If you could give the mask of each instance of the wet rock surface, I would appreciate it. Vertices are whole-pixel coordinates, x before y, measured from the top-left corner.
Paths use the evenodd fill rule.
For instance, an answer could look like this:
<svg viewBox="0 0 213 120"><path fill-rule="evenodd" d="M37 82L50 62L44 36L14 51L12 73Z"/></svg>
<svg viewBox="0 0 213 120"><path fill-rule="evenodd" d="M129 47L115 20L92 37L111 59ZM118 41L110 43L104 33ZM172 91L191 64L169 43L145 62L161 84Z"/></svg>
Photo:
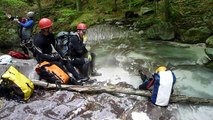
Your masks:
<svg viewBox="0 0 213 120"><path fill-rule="evenodd" d="M174 116L171 113L167 108L162 108L155 106L149 102L148 102L142 98L139 99L134 97L132 98L128 96L118 97L108 94L103 93L96 95L89 95L83 94L67 91L54 91L56 90L49 91L41 90L37 90L34 95L29 102L25 103L20 103L15 101L2 99L3 105L0 111L0 118L3 119L17 120L30 119L43 119L47 120L52 119L65 119L69 120L71 119L75 120L80 119L101 120L106 119L110 120L111 119L126 119L131 120L131 112L143 111L144 113L148 113L148 116L152 119L157 119L161 118L165 119L169 119ZM41 92L38 95L37 92Z"/></svg>

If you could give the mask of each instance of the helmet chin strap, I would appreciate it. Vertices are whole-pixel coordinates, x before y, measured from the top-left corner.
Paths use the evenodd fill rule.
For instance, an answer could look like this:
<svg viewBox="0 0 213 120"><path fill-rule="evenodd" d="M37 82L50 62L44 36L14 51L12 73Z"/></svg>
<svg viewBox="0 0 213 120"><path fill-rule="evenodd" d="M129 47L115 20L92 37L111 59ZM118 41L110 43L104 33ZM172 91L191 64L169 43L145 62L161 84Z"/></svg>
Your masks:
<svg viewBox="0 0 213 120"><path fill-rule="evenodd" d="M47 36L48 35L51 33L50 30L50 28L46 28L41 30L43 35Z"/></svg>

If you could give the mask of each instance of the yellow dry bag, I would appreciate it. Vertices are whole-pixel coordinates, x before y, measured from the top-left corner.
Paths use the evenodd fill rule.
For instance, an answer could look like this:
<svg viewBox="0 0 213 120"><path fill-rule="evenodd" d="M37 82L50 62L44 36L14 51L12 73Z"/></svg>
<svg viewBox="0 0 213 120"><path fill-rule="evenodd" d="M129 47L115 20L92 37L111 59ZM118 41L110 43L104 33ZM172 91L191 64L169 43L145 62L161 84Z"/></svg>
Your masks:
<svg viewBox="0 0 213 120"><path fill-rule="evenodd" d="M34 85L31 80L30 80L24 75L18 71L15 67L11 66L10 66L8 70L1 76L0 85L0 90L1 94L5 94L8 95L4 97L9 97L13 99L23 100L25 101L29 99L32 94L34 90Z"/></svg>

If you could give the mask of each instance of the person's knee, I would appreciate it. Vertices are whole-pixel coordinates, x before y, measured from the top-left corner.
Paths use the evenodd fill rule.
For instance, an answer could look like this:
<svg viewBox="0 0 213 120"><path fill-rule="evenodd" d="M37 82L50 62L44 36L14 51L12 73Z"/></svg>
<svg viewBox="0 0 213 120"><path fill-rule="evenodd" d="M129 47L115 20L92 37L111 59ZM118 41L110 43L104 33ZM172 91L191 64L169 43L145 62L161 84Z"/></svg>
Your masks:
<svg viewBox="0 0 213 120"><path fill-rule="evenodd" d="M149 82L150 81L146 80L139 86L139 89L147 90L147 85L148 87Z"/></svg>
<svg viewBox="0 0 213 120"><path fill-rule="evenodd" d="M82 64L89 64L90 60L88 58L84 58L84 63Z"/></svg>

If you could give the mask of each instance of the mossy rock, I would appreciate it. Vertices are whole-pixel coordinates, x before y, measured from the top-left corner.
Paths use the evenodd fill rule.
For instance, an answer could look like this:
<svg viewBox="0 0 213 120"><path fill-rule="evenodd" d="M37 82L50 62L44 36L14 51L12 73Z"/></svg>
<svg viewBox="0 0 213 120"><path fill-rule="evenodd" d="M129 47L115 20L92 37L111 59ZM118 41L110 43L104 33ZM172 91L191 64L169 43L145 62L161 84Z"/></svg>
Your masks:
<svg viewBox="0 0 213 120"><path fill-rule="evenodd" d="M205 52L210 59L213 60L213 48L205 48Z"/></svg>
<svg viewBox="0 0 213 120"><path fill-rule="evenodd" d="M213 48L213 36L211 36L206 40L206 44L208 48L209 47Z"/></svg>
<svg viewBox="0 0 213 120"><path fill-rule="evenodd" d="M0 31L0 48L10 48L18 44L18 40L16 39L19 39L17 33L14 29L7 29L9 30L5 29L1 28L3 29L0 29L1 33Z"/></svg>
<svg viewBox="0 0 213 120"><path fill-rule="evenodd" d="M166 22L161 22L159 23L154 25L149 28L146 32L147 37L151 39L156 39L167 40L165 41L171 40L175 38L175 33L173 27L174 26L170 23Z"/></svg>
<svg viewBox="0 0 213 120"><path fill-rule="evenodd" d="M207 63L206 62L205 66L211 69L213 69L213 61L211 61Z"/></svg>
<svg viewBox="0 0 213 120"><path fill-rule="evenodd" d="M199 27L197 28L192 28L186 31L183 35L183 42L195 44L196 43L205 43L207 38L211 35L211 30L210 30L206 27Z"/></svg>

